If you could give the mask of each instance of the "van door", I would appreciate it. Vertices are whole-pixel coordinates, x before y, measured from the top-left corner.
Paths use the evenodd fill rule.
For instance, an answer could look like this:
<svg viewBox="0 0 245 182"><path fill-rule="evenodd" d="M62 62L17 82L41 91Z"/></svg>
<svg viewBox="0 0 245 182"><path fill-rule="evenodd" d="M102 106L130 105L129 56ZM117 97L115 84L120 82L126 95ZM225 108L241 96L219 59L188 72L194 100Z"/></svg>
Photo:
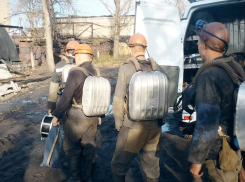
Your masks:
<svg viewBox="0 0 245 182"><path fill-rule="evenodd" d="M146 38L148 44L147 49L150 57L153 57L156 62L163 67L170 80L170 107L172 107L176 98L178 93L182 92L183 76L183 43L181 39L180 19L178 10L174 7L163 4L158 4L147 2L140 1L136 3L135 31L135 33L142 33ZM148 56L146 52L146 57Z"/></svg>

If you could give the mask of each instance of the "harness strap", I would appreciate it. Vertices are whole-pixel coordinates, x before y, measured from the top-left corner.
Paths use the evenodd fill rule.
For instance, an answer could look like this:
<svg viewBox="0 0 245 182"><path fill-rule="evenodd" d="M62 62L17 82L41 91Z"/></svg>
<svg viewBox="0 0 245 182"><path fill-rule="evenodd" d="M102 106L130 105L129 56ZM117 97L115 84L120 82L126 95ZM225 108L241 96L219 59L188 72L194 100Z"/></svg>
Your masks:
<svg viewBox="0 0 245 182"><path fill-rule="evenodd" d="M89 75L88 71L84 68L82 67L73 67L75 68L71 68L69 72L70 73L72 71L76 70L80 71L84 73L87 78Z"/></svg>
<svg viewBox="0 0 245 182"><path fill-rule="evenodd" d="M153 71L157 71L157 65L153 58L149 57L148 59L150 60L152 68Z"/></svg>
<svg viewBox="0 0 245 182"><path fill-rule="evenodd" d="M126 63L131 64L133 64L135 67L136 68L136 72L140 71L144 71L143 70L140 65L138 61L135 57L132 57L128 59ZM146 71L157 71L157 65L153 58L149 57L148 59L151 63L151 68L150 68ZM127 105L125 101L124 102L124 110L126 114L129 114L129 111L127 109ZM145 56L143 55L138 55L141 56Z"/></svg>
<svg viewBox="0 0 245 182"><path fill-rule="evenodd" d="M95 76L90 73L89 75L89 73L85 68L81 67L75 67L71 69L70 72L76 70L82 71L85 75L87 77L90 75ZM82 109L80 110L83 111L83 109L82 105L78 105L76 101L75 102L75 98L73 98L74 105L73 103L72 106L73 107L74 107L78 109ZM94 67L93 67L97 73L97 76L100 76L100 72L98 68Z"/></svg>
<svg viewBox="0 0 245 182"><path fill-rule="evenodd" d="M136 58L132 57L128 59L127 62L128 63L133 62L134 66L135 64L136 71L142 71L142 69L139 63Z"/></svg>
<svg viewBox="0 0 245 182"><path fill-rule="evenodd" d="M83 109L82 105L78 105L77 102L76 103L74 96L73 99L73 103L75 104L71 104L73 105L71 106L81 110L82 112L83 110Z"/></svg>
<svg viewBox="0 0 245 182"><path fill-rule="evenodd" d="M66 60L64 61L68 64L70 64L70 63L69 59L65 56L64 57L62 54L61 59Z"/></svg>
<svg viewBox="0 0 245 182"><path fill-rule="evenodd" d="M134 64L137 72L139 71L143 71L143 70L140 65L137 59L133 57L129 58L127 61L127 63L132 64ZM157 71L157 65L153 58L149 57L148 59L151 63L151 67L153 68L150 68L146 71Z"/></svg>
<svg viewBox="0 0 245 182"><path fill-rule="evenodd" d="M130 114L129 113L127 109L127 105L125 101L124 102L124 110L126 114Z"/></svg>
<svg viewBox="0 0 245 182"><path fill-rule="evenodd" d="M100 71L98 68L94 67L92 68L94 68L96 72L98 77L100 77L101 76Z"/></svg>

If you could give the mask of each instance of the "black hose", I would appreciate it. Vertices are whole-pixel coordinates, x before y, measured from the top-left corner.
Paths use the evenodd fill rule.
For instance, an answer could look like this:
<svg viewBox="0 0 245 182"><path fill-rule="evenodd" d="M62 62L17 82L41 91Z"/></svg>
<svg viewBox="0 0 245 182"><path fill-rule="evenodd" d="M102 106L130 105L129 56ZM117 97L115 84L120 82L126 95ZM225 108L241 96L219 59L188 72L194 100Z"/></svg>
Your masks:
<svg viewBox="0 0 245 182"><path fill-rule="evenodd" d="M5 60L1 59L0 61L4 63L5 65L11 69L16 73L22 75L27 76L29 76L17 70L13 67L7 62Z"/></svg>
<svg viewBox="0 0 245 182"><path fill-rule="evenodd" d="M245 80L245 74L244 70L240 64L235 61L231 61L233 62L235 66L237 71L241 77L244 82Z"/></svg>
<svg viewBox="0 0 245 182"><path fill-rule="evenodd" d="M195 83L197 78L203 71L212 66L218 66L222 68L228 73L234 84L237 84L239 80L238 77L238 76L229 65L224 62L220 60L210 60L212 61L208 61L203 64L199 69L193 81L193 85L197 86L196 85L196 83Z"/></svg>

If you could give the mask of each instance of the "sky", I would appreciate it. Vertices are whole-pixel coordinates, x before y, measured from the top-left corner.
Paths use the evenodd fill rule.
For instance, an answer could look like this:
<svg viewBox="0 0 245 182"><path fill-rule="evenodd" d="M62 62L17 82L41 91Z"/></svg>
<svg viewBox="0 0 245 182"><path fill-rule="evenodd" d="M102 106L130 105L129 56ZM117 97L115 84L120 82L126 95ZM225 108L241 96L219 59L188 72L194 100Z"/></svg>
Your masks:
<svg viewBox="0 0 245 182"><path fill-rule="evenodd" d="M106 15L110 15L110 14L103 4L102 4L100 0L77 0L77 7L81 7L81 11L79 11L77 12L83 16L97 16ZM148 2L146 1L153 3L159 3L160 0L142 0L146 2ZM104 0L104 1L109 3L112 7L114 3L113 0ZM133 11L132 13L134 13Z"/></svg>
<svg viewBox="0 0 245 182"><path fill-rule="evenodd" d="M101 2L100 0L75 0L74 2L76 3L75 6L77 13L77 15L82 16L95 16L110 15L110 13L106 8ZM12 17L11 20L11 25L22 26L25 28L28 26L25 22L25 18L20 16L16 16ZM114 7L114 1L112 0L103 0L106 2L111 6ZM159 3L159 0L142 0L152 2ZM17 2L17 0L10 0L10 4L11 2L13 4ZM20 17L22 18L22 21L20 23ZM134 11L130 13L130 14L134 14ZM60 15L63 16L68 16L66 15ZM11 4L10 5L11 8ZM72 12L71 14L73 14Z"/></svg>
<svg viewBox="0 0 245 182"><path fill-rule="evenodd" d="M95 16L110 15L110 13L109 12L101 2L100 0L75 0L75 6L77 13L77 15L82 16ZM11 24L14 25L20 25L19 17L21 17L21 15L17 16L15 16L11 18ZM12 3L13 6L17 1L18 0L16 0L10 0L10 8ZM104 0L107 2L111 5L113 5L113 0ZM24 25L21 25L25 27L25 23L21 23ZM25 22L23 20L21 21ZM65 15L60 15L63 16ZM22 18L23 19L24 19L24 17ZM71 14L73 14L72 12Z"/></svg>
<svg viewBox="0 0 245 182"><path fill-rule="evenodd" d="M79 15L86 16L97 16L106 15L110 15L110 14L103 4L99 1L101 0L77 0L77 4L78 6L77 10Z"/></svg>

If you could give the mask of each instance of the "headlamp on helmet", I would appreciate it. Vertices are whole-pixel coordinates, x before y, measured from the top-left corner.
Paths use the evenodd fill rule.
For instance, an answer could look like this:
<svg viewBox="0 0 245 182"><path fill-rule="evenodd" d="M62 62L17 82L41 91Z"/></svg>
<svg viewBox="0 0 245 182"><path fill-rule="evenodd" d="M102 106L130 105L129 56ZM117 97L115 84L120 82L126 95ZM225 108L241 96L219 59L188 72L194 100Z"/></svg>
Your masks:
<svg viewBox="0 0 245 182"><path fill-rule="evenodd" d="M196 33L203 42L210 48L215 51L219 52L223 52L224 55L227 52L228 48L228 42L225 40L228 39L229 37L229 34L227 39L227 36L228 35L225 35L223 36L226 37L224 41L223 37L221 38L215 35L219 31L227 31L227 34L229 33L228 32L224 25L220 23L216 22L211 23L209 24L206 22L202 20L198 20L196 23L195 27L195 31ZM220 45L224 42L224 46ZM212 29L212 33L211 31Z"/></svg>

